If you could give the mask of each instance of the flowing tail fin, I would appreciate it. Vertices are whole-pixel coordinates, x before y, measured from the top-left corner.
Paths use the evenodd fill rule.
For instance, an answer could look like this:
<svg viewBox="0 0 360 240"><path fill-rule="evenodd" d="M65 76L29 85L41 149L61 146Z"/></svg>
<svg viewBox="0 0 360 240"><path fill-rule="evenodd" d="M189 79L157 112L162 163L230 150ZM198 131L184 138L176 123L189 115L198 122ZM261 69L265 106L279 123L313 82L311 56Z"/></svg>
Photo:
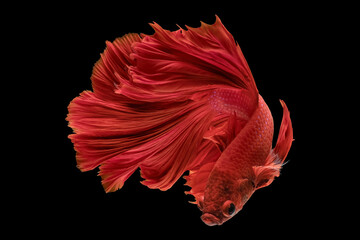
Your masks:
<svg viewBox="0 0 360 240"><path fill-rule="evenodd" d="M191 170L193 179L189 183L197 195L202 191L203 177L194 178L198 175L205 176L210 168L201 168L202 163L213 163L222 149L241 128L235 117L231 118L234 108L237 115L245 119L253 113L258 101L258 92L251 72L240 48L218 18L213 25L203 24L198 28L181 29L172 32L161 28L157 23L151 24L155 31L152 36L133 34L129 34L112 42L107 42L107 47L98 63L94 67L92 78L93 92L86 91L72 101L68 107L69 113L67 118L70 127L74 129L74 134L69 136L76 150L78 167L84 172L100 166L100 175L106 192L114 191L122 187L125 181L137 168L141 168L141 176L145 179L142 183L148 187L168 190L186 170ZM246 103L246 108L235 105L242 101ZM239 98L232 98L232 93ZM231 131L226 132L228 126Z"/></svg>

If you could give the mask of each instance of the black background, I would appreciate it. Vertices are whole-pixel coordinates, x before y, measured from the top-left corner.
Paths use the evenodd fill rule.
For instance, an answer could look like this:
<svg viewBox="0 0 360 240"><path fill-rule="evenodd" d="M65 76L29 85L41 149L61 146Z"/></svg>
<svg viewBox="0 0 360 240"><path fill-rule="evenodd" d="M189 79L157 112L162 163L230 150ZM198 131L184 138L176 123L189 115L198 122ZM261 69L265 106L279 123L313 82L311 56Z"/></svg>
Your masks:
<svg viewBox="0 0 360 240"><path fill-rule="evenodd" d="M246 6L241 2L236 5L223 2L194 3L139 3L115 4L106 2L90 5L48 5L37 20L28 27L41 26L38 43L42 51L35 51L46 70L46 80L35 87L45 86L46 99L51 103L51 107L44 107L47 101L37 104L38 111L47 116L41 120L42 150L36 153L46 158L41 165L41 174L34 174L35 184L39 188L39 194L29 193L37 205L25 205L23 209L30 210L27 223L37 215L42 217L42 223L30 229L35 232L46 228L59 235L75 234L104 236L110 234L115 238L134 237L140 235L169 238L198 236L203 237L213 236L242 238L246 236L263 237L267 236L282 237L308 236L315 230L320 234L323 230L319 224L328 215L322 197L323 191L316 166L325 163L319 155L319 140L323 138L320 118L324 110L319 108L322 98L318 98L319 88L326 81L320 77L322 70L320 59L326 50L323 38L332 22L328 15L320 17L321 9L310 5L260 5ZM152 28L147 24L154 21L166 29L177 30L176 25L198 27L201 21L212 24L215 20L215 15L219 16L223 23L239 44L250 66L259 90L272 112L275 125L275 143L282 116L282 109L278 99L284 99L291 113L295 139L280 177L269 186L256 192L241 212L221 226L208 227L200 219L201 213L196 206L188 203L192 198L183 194L186 189L182 178L168 191L151 190L139 183L141 179L138 171L131 176L122 189L114 193L105 194L96 170L82 173L76 168L75 151L67 136L72 133L65 120L68 103L85 90L91 90L90 78L93 65L99 58L105 47L105 43L130 32L153 34Z"/></svg>

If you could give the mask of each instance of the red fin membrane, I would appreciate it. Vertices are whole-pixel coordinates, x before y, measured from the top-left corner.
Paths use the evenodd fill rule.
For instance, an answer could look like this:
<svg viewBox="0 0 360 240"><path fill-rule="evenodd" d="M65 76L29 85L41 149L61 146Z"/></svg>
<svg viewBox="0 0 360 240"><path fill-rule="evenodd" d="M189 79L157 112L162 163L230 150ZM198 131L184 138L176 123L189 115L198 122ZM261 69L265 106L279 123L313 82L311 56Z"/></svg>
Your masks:
<svg viewBox="0 0 360 240"><path fill-rule="evenodd" d="M138 34L131 33L123 36L114 40L116 41L112 42L107 41L106 44L107 47L99 60L94 66L93 71L91 78L92 82L92 87L96 96L104 100L109 101L114 101L118 102L120 96L117 94L115 94L115 90L125 84L132 81L131 77L128 72L128 67L134 63L133 59L131 59L130 54L132 51L132 44L136 42L140 42L142 40Z"/></svg>
<svg viewBox="0 0 360 240"><path fill-rule="evenodd" d="M112 42L107 42L107 47L93 70L92 81L94 92L86 91L72 101L68 108L69 112L67 119L75 133L70 136L76 150L78 167L83 171L88 171L100 165L100 174L105 190L109 192L121 188L128 177L140 166L141 176L145 179L142 183L151 188L169 189L185 171L190 170L187 184L193 188L190 192L198 199L203 192L210 170L222 152L246 123L246 117L250 116L257 105L258 94L254 80L244 57L239 47L218 17L213 25L202 24L199 28L180 29L173 32L162 29L158 24L151 24L155 31L154 35L149 36L145 35L129 34ZM234 91L240 94L246 102L244 107L227 95ZM210 100L211 95L216 100Z"/></svg>
<svg viewBox="0 0 360 240"><path fill-rule="evenodd" d="M283 115L281 124L277 141L276 145L273 151L281 160L281 163L283 163L291 147L293 139L293 132L292 123L290 117L290 113L284 101L280 99L280 102L283 108Z"/></svg>

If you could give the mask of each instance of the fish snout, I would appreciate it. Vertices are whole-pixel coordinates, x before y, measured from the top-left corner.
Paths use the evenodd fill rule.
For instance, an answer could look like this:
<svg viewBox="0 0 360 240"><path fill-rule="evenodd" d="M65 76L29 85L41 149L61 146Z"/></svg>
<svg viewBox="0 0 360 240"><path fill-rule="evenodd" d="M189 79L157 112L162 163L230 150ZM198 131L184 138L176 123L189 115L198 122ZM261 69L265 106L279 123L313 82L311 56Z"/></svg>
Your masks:
<svg viewBox="0 0 360 240"><path fill-rule="evenodd" d="M218 218L212 214L210 213L204 213L201 217L202 221L209 226L219 225L223 224L222 223L219 218Z"/></svg>

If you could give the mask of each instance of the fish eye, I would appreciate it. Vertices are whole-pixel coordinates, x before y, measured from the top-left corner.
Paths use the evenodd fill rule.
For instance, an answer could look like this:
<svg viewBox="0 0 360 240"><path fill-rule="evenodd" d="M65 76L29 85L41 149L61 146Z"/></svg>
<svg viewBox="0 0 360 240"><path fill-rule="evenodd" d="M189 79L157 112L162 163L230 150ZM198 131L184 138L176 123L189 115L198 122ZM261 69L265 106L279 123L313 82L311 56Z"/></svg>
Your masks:
<svg viewBox="0 0 360 240"><path fill-rule="evenodd" d="M232 201L228 200L223 204L223 214L228 217L234 214L236 209L235 205Z"/></svg>
<svg viewBox="0 0 360 240"><path fill-rule="evenodd" d="M228 210L228 214L231 215L235 212L235 206L232 202L229 206Z"/></svg>

